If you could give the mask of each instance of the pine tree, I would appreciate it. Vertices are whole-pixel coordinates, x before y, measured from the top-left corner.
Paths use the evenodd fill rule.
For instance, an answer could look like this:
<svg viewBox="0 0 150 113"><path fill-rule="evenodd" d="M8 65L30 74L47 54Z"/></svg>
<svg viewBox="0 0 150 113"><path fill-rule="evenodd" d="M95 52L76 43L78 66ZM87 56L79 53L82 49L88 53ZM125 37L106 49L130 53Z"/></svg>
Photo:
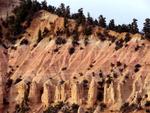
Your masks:
<svg viewBox="0 0 150 113"><path fill-rule="evenodd" d="M79 19L78 19L80 24L83 24L81 25L85 24L85 17L83 12L83 8L80 8L78 11L78 15Z"/></svg>
<svg viewBox="0 0 150 113"><path fill-rule="evenodd" d="M64 14L66 14L65 9L65 4L63 3L60 4L61 16L65 17L63 16L67 16Z"/></svg>
<svg viewBox="0 0 150 113"><path fill-rule="evenodd" d="M94 25L97 26L98 26L98 20L96 18L94 21Z"/></svg>
<svg viewBox="0 0 150 113"><path fill-rule="evenodd" d="M48 11L52 13L56 13L55 10L56 12L56 7L49 5L48 7Z"/></svg>
<svg viewBox="0 0 150 113"><path fill-rule="evenodd" d="M145 20L145 21L143 29L144 34L145 32L145 37L148 39L150 39L150 19L148 18L146 19Z"/></svg>
<svg viewBox="0 0 150 113"><path fill-rule="evenodd" d="M41 6L42 4L42 9L47 10L48 9L46 0L42 1Z"/></svg>
<svg viewBox="0 0 150 113"><path fill-rule="evenodd" d="M66 12L66 17L69 18L70 18L70 7L68 5L66 8L65 14Z"/></svg>
<svg viewBox="0 0 150 113"><path fill-rule="evenodd" d="M137 19L133 19L133 23L132 21L130 28L130 32L134 34L139 32L138 26L137 23Z"/></svg>
<svg viewBox="0 0 150 113"><path fill-rule="evenodd" d="M127 24L122 24L121 28L121 32L129 32L130 30L129 25Z"/></svg>
<svg viewBox="0 0 150 113"><path fill-rule="evenodd" d="M102 16L104 15L100 15L99 18L99 26L104 27L102 28L106 28L107 24L106 26L106 18Z"/></svg>
<svg viewBox="0 0 150 113"><path fill-rule="evenodd" d="M115 30L115 24L114 19L111 19L109 23L108 28L110 30Z"/></svg>
<svg viewBox="0 0 150 113"><path fill-rule="evenodd" d="M124 24L116 26L115 30L120 33L123 32L129 32L130 30L129 25Z"/></svg>
<svg viewBox="0 0 150 113"><path fill-rule="evenodd" d="M93 18L91 17L89 12L88 11L87 21L88 25L93 25Z"/></svg>
<svg viewBox="0 0 150 113"><path fill-rule="evenodd" d="M41 8L41 4L37 1L36 0L32 2L32 6L31 11L33 12L32 14L33 16L33 13L40 10Z"/></svg>
<svg viewBox="0 0 150 113"><path fill-rule="evenodd" d="M67 28L68 20L66 16L64 18L64 28Z"/></svg>

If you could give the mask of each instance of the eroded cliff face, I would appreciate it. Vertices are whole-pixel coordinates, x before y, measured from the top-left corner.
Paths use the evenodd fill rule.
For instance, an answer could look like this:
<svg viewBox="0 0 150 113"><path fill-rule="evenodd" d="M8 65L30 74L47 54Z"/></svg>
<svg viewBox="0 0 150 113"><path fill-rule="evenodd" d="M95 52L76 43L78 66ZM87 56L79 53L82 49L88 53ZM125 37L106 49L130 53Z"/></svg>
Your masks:
<svg viewBox="0 0 150 113"><path fill-rule="evenodd" d="M24 107L30 113L42 113L50 106L54 106L62 101L65 105L58 111L64 113L63 109L67 109L67 105L70 106L75 104L79 105L78 113L83 113L91 109L92 113L99 113L100 111L111 112L132 112L134 111L141 112L145 111L145 106L150 100L150 42L142 39L140 35L133 35L129 42L123 43L123 47L117 50L115 48L116 44L108 40L104 41L99 40L99 37L94 34L88 37L88 44L85 44L84 36L81 35L77 45L73 47L72 40L72 36L66 38L66 43L62 44L56 44L57 36L52 34L51 32L57 32L57 30L64 30L63 19L57 16L44 11L39 11L35 16L29 27L23 35L21 39L19 39L13 47L7 49L7 50L2 47L0 49L0 107L1 113L6 112L12 113ZM37 43L39 29L44 33L45 28L49 29L47 34L42 36L45 37L38 42ZM108 31L109 34L117 37L117 39L126 37L124 36L126 35L113 32L114 31ZM74 29L75 25L74 21L70 20L70 29ZM27 39L29 43L27 44L20 44L23 39ZM94 28L100 32L103 33L103 28ZM73 53L68 51L73 48ZM66 37L66 35L62 35L58 37ZM138 111L142 107L144 110Z"/></svg>

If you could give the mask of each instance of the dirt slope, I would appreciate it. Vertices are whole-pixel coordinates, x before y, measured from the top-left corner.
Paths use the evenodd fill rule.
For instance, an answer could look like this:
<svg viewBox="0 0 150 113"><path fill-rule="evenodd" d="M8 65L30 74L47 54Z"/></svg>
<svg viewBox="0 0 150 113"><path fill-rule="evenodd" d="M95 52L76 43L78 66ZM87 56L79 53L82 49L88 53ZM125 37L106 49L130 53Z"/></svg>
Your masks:
<svg viewBox="0 0 150 113"><path fill-rule="evenodd" d="M39 29L43 31L45 27L50 31L56 32L58 28L59 29L63 29L63 19L55 15L49 13L45 11L39 11L35 16L30 26L27 30L27 32L23 35L22 39L28 39L29 44L25 45L20 45L21 40L18 40L14 47L7 50L0 48L0 70L1 75L0 82L1 96L0 100L1 112L6 112L13 113L15 110L15 106L22 103L24 99L26 92L28 92L29 106L30 108L29 113L41 113L51 104L56 103L60 101L67 102L71 104L75 103L84 108L85 111L88 108L92 108L95 110L94 113L100 113L96 110L100 103L106 104L106 113L110 111L119 112L120 108L125 104L123 103L129 103L129 104L126 111L126 106L121 109L125 108L125 112L135 111L141 106L145 109L144 104L149 101L150 97L150 90L149 86L150 78L150 42L146 40L141 40L139 35L133 35L131 40L124 45L121 49L117 50L115 48L115 43L111 43L110 41L100 41L97 36L93 35L89 36L89 41L88 45L84 45L84 37L80 38L79 45L74 47L75 50L73 54L69 54L69 50L72 46L72 37L67 37L67 43L60 45L55 44L56 36L50 33L43 38L38 44L37 40ZM125 35L116 33L111 31L110 34L114 34L118 37L122 37ZM74 26L74 21L70 19L70 23ZM145 112L144 111L136 111L138 112ZM80 110L77 112L80 113Z"/></svg>

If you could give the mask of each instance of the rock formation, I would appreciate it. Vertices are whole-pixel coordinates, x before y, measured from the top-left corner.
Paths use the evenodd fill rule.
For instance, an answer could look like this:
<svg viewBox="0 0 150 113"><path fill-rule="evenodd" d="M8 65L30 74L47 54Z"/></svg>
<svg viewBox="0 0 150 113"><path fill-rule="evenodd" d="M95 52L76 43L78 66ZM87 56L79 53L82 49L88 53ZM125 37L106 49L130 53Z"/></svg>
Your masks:
<svg viewBox="0 0 150 113"><path fill-rule="evenodd" d="M82 98L82 87L80 83L79 82L75 82L72 84L71 91L71 103L74 104L79 104L80 105L82 101L81 102Z"/></svg>
<svg viewBox="0 0 150 113"><path fill-rule="evenodd" d="M94 78L93 77L89 87L88 96L88 103L89 107L93 107L96 103L97 99L97 94L98 90L97 92L98 89L97 84Z"/></svg>
<svg viewBox="0 0 150 113"><path fill-rule="evenodd" d="M67 110L76 110L80 113L83 113L89 110L90 108L95 109L94 113L99 113L102 106L107 111L113 111L122 112L121 110L125 111L130 108L132 113L136 110L132 108L138 108L142 107L144 112L146 108L144 104L150 102L150 42L144 38L142 41L142 36L139 34L131 34L131 40L127 42L124 41L125 37L126 33L119 33L107 30L100 27L95 27L92 34L88 36L84 36L82 32L82 26L79 26L79 39L76 43L72 35L68 38L66 34L59 35L60 30L64 29L64 18L42 10L37 12L33 18L30 25L16 42L16 43L7 48L1 47L0 52L0 109L3 108L5 112L13 113L16 109L16 105L20 105L25 97L28 98L27 104L30 109L28 109L28 113L43 113L44 110L57 109L62 112L61 108L67 105ZM70 18L68 28L74 31L76 22ZM119 39L123 40L123 46L116 51L116 43ZM39 30L41 29L42 39L38 39ZM21 44L22 40L27 40L28 44ZM8 101L4 107L4 97ZM112 37L115 37L115 41L111 43ZM104 41L99 39L102 37L107 39ZM29 96L25 96L27 92ZM87 39L88 37L88 43L86 43ZM98 34L102 34L99 37Z"/></svg>
<svg viewBox="0 0 150 113"><path fill-rule="evenodd" d="M17 93L18 93L16 99L16 103L20 105L23 101L26 95L25 94L27 90L27 86L28 87L26 83L23 81L22 81L16 85Z"/></svg>
<svg viewBox="0 0 150 113"><path fill-rule="evenodd" d="M54 102L54 97L55 91L54 93L55 89L54 91L55 86L52 84L50 80L49 80L45 82L43 86L43 93L41 97L41 101L42 101L44 107L48 108L50 104Z"/></svg>
<svg viewBox="0 0 150 113"><path fill-rule="evenodd" d="M37 81L33 81L31 84L29 94L29 101L33 104L39 103L41 100L41 94L40 89L41 89L36 82Z"/></svg>
<svg viewBox="0 0 150 113"><path fill-rule="evenodd" d="M66 90L67 92L66 87L67 89L66 83L62 83L60 82L64 82L63 81L59 82L56 86L55 93L55 102L58 102L63 101L64 102L67 98L66 97L67 95Z"/></svg>

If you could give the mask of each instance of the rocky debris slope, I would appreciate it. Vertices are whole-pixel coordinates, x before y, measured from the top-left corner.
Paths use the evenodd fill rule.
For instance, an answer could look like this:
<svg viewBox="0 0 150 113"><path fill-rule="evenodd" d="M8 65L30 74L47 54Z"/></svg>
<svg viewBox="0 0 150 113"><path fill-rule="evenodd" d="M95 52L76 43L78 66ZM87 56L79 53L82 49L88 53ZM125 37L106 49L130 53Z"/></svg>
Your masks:
<svg viewBox="0 0 150 113"><path fill-rule="evenodd" d="M7 49L7 50L2 47L0 49L0 90L1 88L0 97L0 108L1 112L7 112L12 113L15 111L26 111L30 113L42 113L46 110L53 110L53 112L66 113L65 109L71 112L83 113L88 111L94 113L98 113L101 111L110 112L142 112L146 109L147 111L150 101L150 90L149 86L150 78L150 42L144 39L144 41L140 35L133 35L130 41L127 42L119 40L126 38L125 33L121 34L109 31L106 37L113 36L117 37L115 42L112 43L110 40L101 41L99 37L93 33L92 35L88 36L81 35L77 45L73 46L73 39L71 36L64 39L67 35L56 36L57 30L64 30L64 19L62 18L44 11L40 11L35 16L30 26L13 47ZM74 29L75 24L74 20L70 20L70 29ZM39 30L41 30L43 38L39 40ZM103 28L96 28L100 33L104 33ZM84 37L88 37L88 44L85 44ZM118 45L118 42L122 44L122 46Z"/></svg>

